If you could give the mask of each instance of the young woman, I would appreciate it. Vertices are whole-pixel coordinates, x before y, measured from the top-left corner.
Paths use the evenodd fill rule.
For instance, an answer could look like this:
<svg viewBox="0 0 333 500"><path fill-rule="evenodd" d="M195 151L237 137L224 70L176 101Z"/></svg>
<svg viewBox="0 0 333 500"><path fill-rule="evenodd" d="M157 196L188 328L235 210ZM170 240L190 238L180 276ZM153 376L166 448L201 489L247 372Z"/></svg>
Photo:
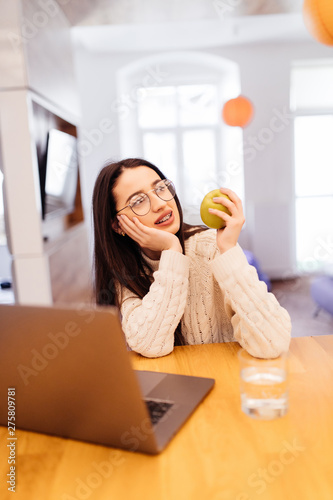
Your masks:
<svg viewBox="0 0 333 500"><path fill-rule="evenodd" d="M157 357L169 354L175 345L236 341L251 354L258 357L275 357L289 348L291 325L289 315L279 304L273 294L268 293L265 283L259 281L255 268L249 265L241 248L237 242L244 220L241 200L230 189L220 188L221 193L228 194L230 201L225 196L213 200L227 207L231 215L218 210L210 211L227 222L225 228L217 230L191 226L183 222L182 210L173 184L151 163L141 159L127 159L106 165L100 172L94 187L93 202L95 248L95 273L96 303L101 304L112 304L118 306L121 312L123 329L129 348L148 357Z"/></svg>

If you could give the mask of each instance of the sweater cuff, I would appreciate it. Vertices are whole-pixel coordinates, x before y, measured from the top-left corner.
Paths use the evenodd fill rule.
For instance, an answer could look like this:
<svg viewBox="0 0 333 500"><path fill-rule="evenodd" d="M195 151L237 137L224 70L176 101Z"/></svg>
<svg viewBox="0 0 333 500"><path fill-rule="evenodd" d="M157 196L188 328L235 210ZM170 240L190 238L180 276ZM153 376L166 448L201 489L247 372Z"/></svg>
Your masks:
<svg viewBox="0 0 333 500"><path fill-rule="evenodd" d="M236 246L230 249L224 253L219 255L210 263L212 271L215 277L218 282L222 282L226 280L230 275L248 265L247 259L242 249L238 243Z"/></svg>
<svg viewBox="0 0 333 500"><path fill-rule="evenodd" d="M172 250L162 250L159 266L159 270L165 269L169 271L175 272L177 274L185 276L189 274L189 258L183 254L179 252Z"/></svg>

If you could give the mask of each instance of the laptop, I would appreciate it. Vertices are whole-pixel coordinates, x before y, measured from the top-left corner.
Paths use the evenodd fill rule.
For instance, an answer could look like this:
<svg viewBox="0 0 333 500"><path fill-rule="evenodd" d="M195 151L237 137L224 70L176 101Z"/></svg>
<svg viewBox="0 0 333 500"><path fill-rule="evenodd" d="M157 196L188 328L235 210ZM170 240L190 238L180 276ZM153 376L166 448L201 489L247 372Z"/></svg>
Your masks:
<svg viewBox="0 0 333 500"><path fill-rule="evenodd" d="M0 305L0 424L7 427L8 422L7 399L15 403L15 428L39 432L114 447L151 454L161 452L199 404L214 386L215 379L155 372L133 370L124 334L121 328L119 311L116 307L78 308L10 305Z"/></svg>

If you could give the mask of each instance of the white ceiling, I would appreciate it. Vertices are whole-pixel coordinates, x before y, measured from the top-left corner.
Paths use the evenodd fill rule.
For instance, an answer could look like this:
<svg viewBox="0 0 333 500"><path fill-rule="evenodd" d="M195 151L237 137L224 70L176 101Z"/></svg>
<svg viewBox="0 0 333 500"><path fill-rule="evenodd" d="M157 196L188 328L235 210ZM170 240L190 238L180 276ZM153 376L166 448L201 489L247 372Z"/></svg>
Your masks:
<svg viewBox="0 0 333 500"><path fill-rule="evenodd" d="M151 24L171 22L182 22L223 19L229 17L295 13L301 13L303 0L92 0L71 0L64 4L62 0L58 0L59 5L65 13L72 26L82 26L138 24Z"/></svg>
<svg viewBox="0 0 333 500"><path fill-rule="evenodd" d="M154 23L143 25L139 24L92 26L77 26L73 28L72 34L75 44L87 50L98 52L130 52L174 50L190 50L256 43L304 41L311 41L312 39L305 27L302 15L298 13L285 14L248 16L241 16L225 19L222 24L219 19L187 22L183 21L164 23Z"/></svg>

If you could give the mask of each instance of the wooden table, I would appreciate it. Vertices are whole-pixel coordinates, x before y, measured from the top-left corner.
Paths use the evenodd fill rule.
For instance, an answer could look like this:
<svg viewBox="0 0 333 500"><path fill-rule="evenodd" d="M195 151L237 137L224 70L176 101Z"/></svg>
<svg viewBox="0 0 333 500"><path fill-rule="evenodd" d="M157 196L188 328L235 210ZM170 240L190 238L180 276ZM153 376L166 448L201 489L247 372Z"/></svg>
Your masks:
<svg viewBox="0 0 333 500"><path fill-rule="evenodd" d="M240 406L237 351L240 347L236 343L178 347L167 357L156 359L147 359L132 353L134 368L211 377L216 378L216 386L161 455L151 456L23 431L17 431L17 482L15 495L7 490L4 478L8 472L6 441L8 429L0 427L1 448L0 453L0 498L20 500L197 500L333 500L333 336L293 338L290 351L290 410L287 416L271 421L255 421L241 412Z"/></svg>

